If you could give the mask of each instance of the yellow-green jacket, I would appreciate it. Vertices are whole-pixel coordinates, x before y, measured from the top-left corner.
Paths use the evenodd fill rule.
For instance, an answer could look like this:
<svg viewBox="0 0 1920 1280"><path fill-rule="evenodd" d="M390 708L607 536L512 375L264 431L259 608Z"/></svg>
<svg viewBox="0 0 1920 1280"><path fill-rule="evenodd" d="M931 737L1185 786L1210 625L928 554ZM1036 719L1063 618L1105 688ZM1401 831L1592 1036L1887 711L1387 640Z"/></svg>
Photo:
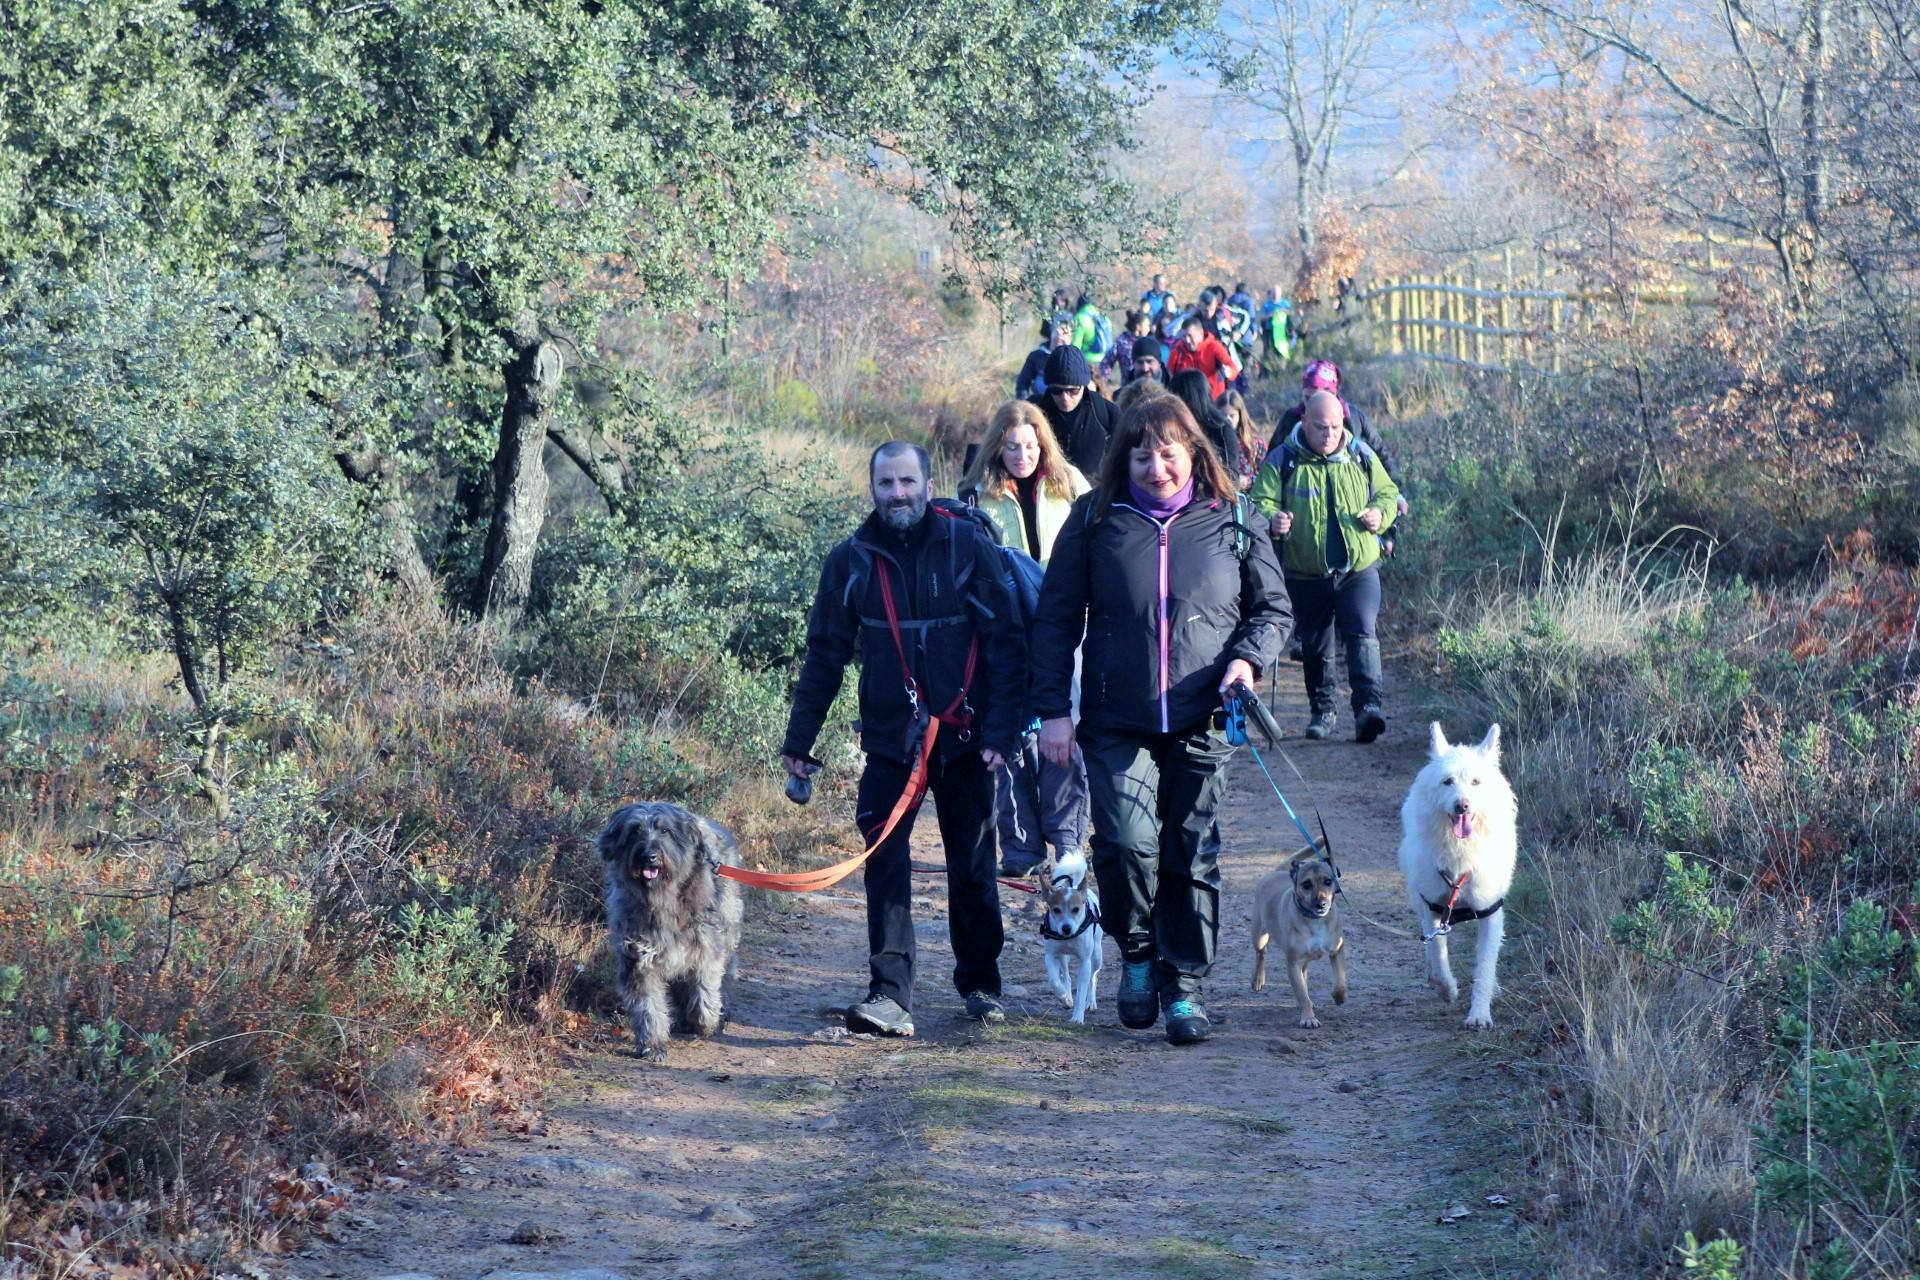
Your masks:
<svg viewBox="0 0 1920 1280"><path fill-rule="evenodd" d="M1292 513L1293 523L1289 535L1275 537L1284 573L1290 577L1315 578L1343 569L1359 573L1380 560L1380 533L1390 528L1396 516L1399 491L1376 453L1353 436L1329 458L1314 453L1303 444L1296 426L1279 448L1268 451L1248 495L1252 504L1263 516L1271 517L1283 509ZM1327 540L1329 487L1333 510L1348 555L1346 565L1328 565ZM1369 507L1382 514L1380 532L1370 532L1358 523L1358 514Z"/></svg>
<svg viewBox="0 0 1920 1280"><path fill-rule="evenodd" d="M978 499L978 506L992 518L1001 531L1004 545L1023 551L1044 565L1049 558L1054 540L1070 512L1073 499L1091 491L1089 483L1077 468L1068 464L1067 475L1071 498L1063 499L1052 494L1044 484L1036 486L1036 524L1041 544L1040 548L1027 547L1026 528L1016 494L982 492Z"/></svg>

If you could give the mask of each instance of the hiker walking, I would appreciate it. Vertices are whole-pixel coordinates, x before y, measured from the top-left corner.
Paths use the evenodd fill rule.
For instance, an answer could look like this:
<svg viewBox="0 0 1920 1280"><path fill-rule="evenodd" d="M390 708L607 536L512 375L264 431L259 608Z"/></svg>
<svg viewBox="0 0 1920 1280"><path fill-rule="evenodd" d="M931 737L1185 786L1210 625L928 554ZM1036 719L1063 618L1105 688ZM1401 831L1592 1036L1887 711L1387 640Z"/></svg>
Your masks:
<svg viewBox="0 0 1920 1280"><path fill-rule="evenodd" d="M1351 435L1376 454L1385 468L1397 491L1396 509L1398 518L1405 519L1410 510L1404 482L1397 458L1365 412L1342 397L1341 402L1345 427ZM1317 391L1325 390L1340 396L1342 387L1342 374L1337 364L1331 360L1318 359L1308 362L1302 373L1303 398L1300 402L1284 411L1268 444L1268 449L1274 449L1291 434L1301 421L1307 398ZM1395 536L1390 529L1382 537L1382 554L1390 557L1394 554Z"/></svg>
<svg viewBox="0 0 1920 1280"><path fill-rule="evenodd" d="M960 489L977 493L978 506L1000 530L1003 543L1044 567L1073 501L1090 490L1085 476L1066 460L1043 413L1025 401L1009 401L996 410L978 455ZM1045 846L1053 847L1055 858L1084 848L1089 816L1084 766L1077 751L1065 767L1042 758L1030 734L996 777L1002 875L1025 875L1046 861Z"/></svg>
<svg viewBox="0 0 1920 1280"><path fill-rule="evenodd" d="M1137 343L1148 335L1151 322L1146 312L1138 310L1130 310L1126 312L1124 330L1116 336L1111 349L1096 371L1113 386L1123 385L1134 379L1133 350Z"/></svg>
<svg viewBox="0 0 1920 1280"><path fill-rule="evenodd" d="M1084 292L1074 303L1072 341L1085 357L1090 368L1096 368L1104 363L1114 344L1115 338L1110 321Z"/></svg>
<svg viewBox="0 0 1920 1280"><path fill-rule="evenodd" d="M1197 369L1206 376L1211 397L1216 399L1224 393L1228 379L1239 376L1240 368L1237 359L1218 337L1208 331L1205 316L1195 313L1183 320L1181 341L1174 346L1169 355L1168 373L1177 374L1187 369Z"/></svg>
<svg viewBox="0 0 1920 1280"><path fill-rule="evenodd" d="M1056 318L1048 325L1045 338L1027 356L1015 380L1015 396L1021 398L1040 395L1045 391L1045 371L1049 357L1057 350L1071 344L1072 325L1070 319Z"/></svg>
<svg viewBox="0 0 1920 1280"><path fill-rule="evenodd" d="M1372 742L1388 724L1382 706L1382 667L1375 625L1382 597L1378 569L1382 536L1397 516L1399 492L1379 456L1348 430L1341 400L1325 389L1308 397L1304 417L1287 438L1269 450L1249 495L1255 509L1267 518L1277 544L1301 640L1304 681L1311 712L1305 736L1324 740L1336 723L1332 669L1335 628L1345 649L1356 741Z"/></svg>
<svg viewBox="0 0 1920 1280"><path fill-rule="evenodd" d="M1241 463L1238 433L1228 416L1213 399L1207 379L1198 369L1187 368L1174 373L1166 384L1168 392L1181 399L1186 406L1228 473L1236 482L1235 492L1239 492L1238 479Z"/></svg>
<svg viewBox="0 0 1920 1280"><path fill-rule="evenodd" d="M1157 322L1162 318L1162 313L1172 306L1173 302L1172 294L1165 288L1165 282L1163 273L1154 273L1151 278L1150 287L1141 295L1140 304L1151 322Z"/></svg>
<svg viewBox="0 0 1920 1280"><path fill-rule="evenodd" d="M1262 357L1257 372L1262 379L1282 373L1292 354L1295 334L1293 327L1291 303L1284 296L1280 285L1270 287L1267 298L1261 303L1256 315Z"/></svg>
<svg viewBox="0 0 1920 1280"><path fill-rule="evenodd" d="M1267 450L1267 442L1261 438L1245 396L1237 390L1229 390L1219 403L1219 407L1233 425L1239 448L1239 463L1236 476L1242 491L1249 489Z"/></svg>
<svg viewBox="0 0 1920 1280"><path fill-rule="evenodd" d="M1236 521L1235 487L1183 403L1169 395L1138 401L1122 418L1093 492L1077 502L1054 544L1032 633L1035 711L1042 719L1040 750L1055 763L1065 763L1077 741L1085 756L1093 813L1092 859L1106 927L1125 960L1117 1007L1123 1026L1150 1028L1165 1010L1167 1039L1180 1045L1206 1039L1212 1030L1199 996L1217 946L1220 887L1217 816L1232 748L1214 722L1224 691L1242 680L1251 685L1274 659L1291 621L1272 545ZM1079 726L1072 720L1073 651L1085 643Z"/></svg>
<svg viewBox="0 0 1920 1280"><path fill-rule="evenodd" d="M972 518L929 511L927 451L909 442L893 441L876 448L868 463L873 513L827 556L809 618L806 651L780 756L789 774L804 778L821 765L811 752L851 659L861 660L859 723L866 763L858 788L856 824L870 846L902 799L923 784L934 794L948 878L950 936L956 960L954 979L972 1019L1002 1021L998 959L1004 942L994 862L993 776L1019 744L1028 678L1026 639L1015 619L997 548ZM918 810L918 795L864 867L871 977L867 996L847 1011L850 1030L910 1037L916 949L910 902L909 838ZM922 775L923 743L935 735Z"/></svg>
<svg viewBox="0 0 1920 1280"><path fill-rule="evenodd" d="M1082 351L1070 344L1057 347L1050 355L1044 370L1044 390L1030 397L1029 402L1042 411L1067 459L1085 475L1097 474L1118 416L1112 402L1091 388L1092 375Z"/></svg>
<svg viewBox="0 0 1920 1280"><path fill-rule="evenodd" d="M1142 335L1136 339L1131 348L1132 367L1127 383L1146 381L1163 382L1167 376L1166 368L1168 357L1168 350L1165 344L1152 336Z"/></svg>

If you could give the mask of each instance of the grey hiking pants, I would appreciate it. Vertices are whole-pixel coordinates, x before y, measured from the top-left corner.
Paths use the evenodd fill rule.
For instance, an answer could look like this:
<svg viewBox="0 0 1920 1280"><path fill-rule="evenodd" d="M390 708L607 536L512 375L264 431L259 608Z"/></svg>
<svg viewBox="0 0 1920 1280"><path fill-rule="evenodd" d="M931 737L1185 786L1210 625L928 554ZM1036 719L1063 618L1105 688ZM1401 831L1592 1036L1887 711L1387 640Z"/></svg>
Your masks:
<svg viewBox="0 0 1920 1280"><path fill-rule="evenodd" d="M1088 797L1084 758L1077 749L1068 767L1057 766L1041 757L1036 741L1029 740L996 776L996 802L1002 863L1008 874L1021 874L1046 860L1046 843L1059 850L1085 847L1088 823Z"/></svg>
<svg viewBox="0 0 1920 1280"><path fill-rule="evenodd" d="M1093 818L1092 861L1101 899L1102 923L1127 962L1155 961L1154 980L1163 1001L1197 993L1212 964L1217 946L1220 881L1217 809L1225 793L1228 763L1233 751L1220 731L1207 722L1185 732L1158 735L1080 730L1079 740L1086 761Z"/></svg>

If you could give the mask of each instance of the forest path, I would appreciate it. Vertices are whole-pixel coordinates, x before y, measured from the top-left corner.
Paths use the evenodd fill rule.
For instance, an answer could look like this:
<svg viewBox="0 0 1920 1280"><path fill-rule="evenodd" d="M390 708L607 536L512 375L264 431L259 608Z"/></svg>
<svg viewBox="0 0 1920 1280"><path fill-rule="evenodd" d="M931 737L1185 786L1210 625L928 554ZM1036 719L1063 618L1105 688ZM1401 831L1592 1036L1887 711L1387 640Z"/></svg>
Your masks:
<svg viewBox="0 0 1920 1280"><path fill-rule="evenodd" d="M465 1155L454 1182L367 1204L379 1227L295 1263L304 1276L606 1280L628 1277L791 1277L1124 1276L1340 1278L1522 1275L1510 1210L1488 1206L1488 1195L1519 1197L1512 1142L1494 1134L1478 1101L1515 1092L1506 1030L1474 1034L1427 989L1396 863L1399 800L1422 761L1425 725L1402 717L1377 744L1287 742L1309 785L1302 788L1272 751L1265 755L1296 806L1318 800L1341 858L1352 993L1343 1008L1332 1005L1326 964L1310 970L1322 1026L1302 1031L1282 969L1259 995L1249 992L1252 890L1301 843L1252 759L1237 755L1222 816L1224 889L1220 949L1206 1004L1227 1021L1205 1045L1174 1049L1160 1031L1126 1032L1113 1013L1119 959L1109 940L1096 1012L1075 1028L1045 985L1033 898L1007 891L1009 1021L998 1028L969 1023L950 989L942 881L928 876L916 905L922 951L914 1040L846 1036L837 1011L865 988L865 932L857 879L828 894L786 896L750 922L729 1024L712 1042L676 1041L665 1065L646 1065L610 1046L551 1084L545 1132L501 1139ZM1294 735L1305 720L1296 666L1283 666L1280 721ZM935 824L924 814L914 834L918 862L938 864ZM539 1243L509 1243L525 1222L539 1225ZM1446 1226L1436 1220L1456 1204L1475 1212ZM1472 949L1455 947L1457 972Z"/></svg>

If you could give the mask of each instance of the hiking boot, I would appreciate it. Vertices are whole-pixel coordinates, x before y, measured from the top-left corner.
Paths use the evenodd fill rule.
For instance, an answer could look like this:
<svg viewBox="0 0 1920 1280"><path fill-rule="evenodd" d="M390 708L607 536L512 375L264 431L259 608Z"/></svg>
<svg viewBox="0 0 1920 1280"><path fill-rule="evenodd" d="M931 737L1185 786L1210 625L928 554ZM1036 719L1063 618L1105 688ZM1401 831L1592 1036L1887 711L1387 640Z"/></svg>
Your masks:
<svg viewBox="0 0 1920 1280"><path fill-rule="evenodd" d="M1305 731L1305 737L1310 740L1324 740L1330 735L1337 721L1337 714L1331 710L1313 712Z"/></svg>
<svg viewBox="0 0 1920 1280"><path fill-rule="evenodd" d="M911 1038L914 1034L914 1026L910 1013L890 997L871 995L846 1010L846 1025L850 1031L869 1033L892 1037Z"/></svg>
<svg viewBox="0 0 1920 1280"><path fill-rule="evenodd" d="M986 1024L999 1024L1006 1022L1006 1014L999 997L983 992L972 992L965 996L966 1016L971 1019Z"/></svg>
<svg viewBox="0 0 1920 1280"><path fill-rule="evenodd" d="M1124 963L1116 1002L1120 1021L1124 1027L1137 1030L1151 1028L1158 1019L1159 1004L1152 976L1153 960Z"/></svg>
<svg viewBox="0 0 1920 1280"><path fill-rule="evenodd" d="M1387 726L1387 719L1378 704L1367 704L1356 716L1355 740L1360 743L1371 743L1381 735Z"/></svg>
<svg viewBox="0 0 1920 1280"><path fill-rule="evenodd" d="M1169 1042L1176 1045L1194 1044L1207 1039L1211 1036L1211 1024L1203 1007L1198 1000L1191 997L1182 997L1169 1002L1166 1011L1166 1035Z"/></svg>
<svg viewBox="0 0 1920 1280"><path fill-rule="evenodd" d="M1000 866L999 875L1010 878L1022 878L1030 875L1042 864L1042 860L1028 856L1005 856Z"/></svg>

